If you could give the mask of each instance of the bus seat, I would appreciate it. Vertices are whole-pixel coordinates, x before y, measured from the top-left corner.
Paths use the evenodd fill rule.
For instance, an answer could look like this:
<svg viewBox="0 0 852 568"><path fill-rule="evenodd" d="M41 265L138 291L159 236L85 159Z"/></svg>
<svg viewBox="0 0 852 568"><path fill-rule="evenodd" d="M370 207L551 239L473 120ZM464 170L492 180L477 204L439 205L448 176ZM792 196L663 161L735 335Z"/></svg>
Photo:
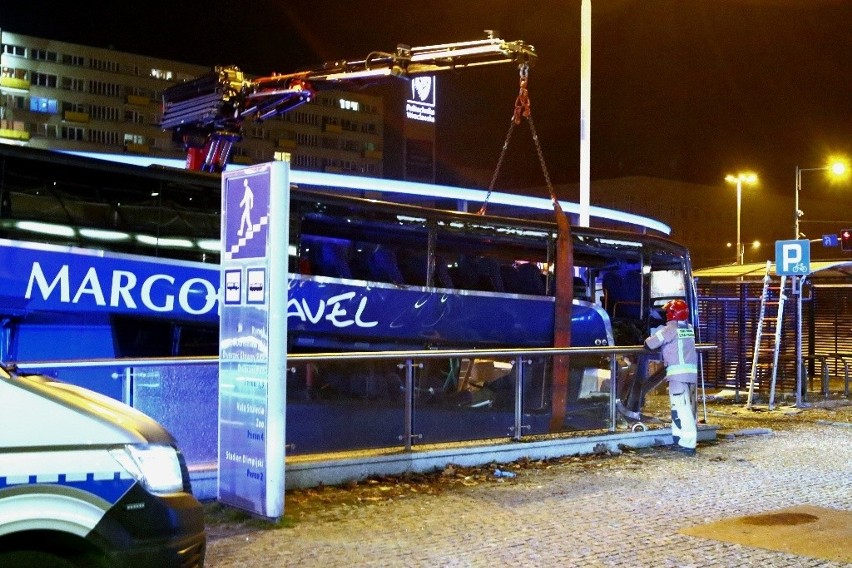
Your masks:
<svg viewBox="0 0 852 568"><path fill-rule="evenodd" d="M341 278L352 278L352 274L348 260L349 242L336 239L318 239L312 242L312 264L317 275Z"/></svg>
<svg viewBox="0 0 852 568"><path fill-rule="evenodd" d="M404 284L404 279L398 266L396 256L393 250L382 246L377 246L368 257L367 264L371 278L376 281L389 282L396 284Z"/></svg>
<svg viewBox="0 0 852 568"><path fill-rule="evenodd" d="M522 287L517 269L511 265L501 265L500 268L501 277L503 282L504 290L510 293L524 293Z"/></svg>
<svg viewBox="0 0 852 568"><path fill-rule="evenodd" d="M473 290L478 289L478 270L475 260L463 254L458 260L457 265L453 270L452 275L454 281L460 288Z"/></svg>
<svg viewBox="0 0 852 568"><path fill-rule="evenodd" d="M624 297L623 284L621 276L615 272L608 272L602 276L602 287L604 291L606 302L605 308L613 317L614 307L615 303Z"/></svg>
<svg viewBox="0 0 852 568"><path fill-rule="evenodd" d="M583 278L575 276L573 279L573 291L574 299L585 301L590 301L590 298L585 280Z"/></svg>
<svg viewBox="0 0 852 568"><path fill-rule="evenodd" d="M445 288L454 288L454 283L449 271L447 263L442 257L439 256L435 258L434 277L434 286Z"/></svg>
<svg viewBox="0 0 852 568"><path fill-rule="evenodd" d="M426 286L427 274L427 256L407 249L402 249L397 253L398 267L403 277L405 283L420 286Z"/></svg>
<svg viewBox="0 0 852 568"><path fill-rule="evenodd" d="M535 263L524 263L519 265L515 268L516 272L517 283L519 288L518 293L537 295L544 295L546 292L545 282L541 271Z"/></svg>
<svg viewBox="0 0 852 568"><path fill-rule="evenodd" d="M480 276L480 280L484 280L487 288L492 291L501 292L505 291L500 269L500 265L497 260L487 257L481 257L477 260Z"/></svg>

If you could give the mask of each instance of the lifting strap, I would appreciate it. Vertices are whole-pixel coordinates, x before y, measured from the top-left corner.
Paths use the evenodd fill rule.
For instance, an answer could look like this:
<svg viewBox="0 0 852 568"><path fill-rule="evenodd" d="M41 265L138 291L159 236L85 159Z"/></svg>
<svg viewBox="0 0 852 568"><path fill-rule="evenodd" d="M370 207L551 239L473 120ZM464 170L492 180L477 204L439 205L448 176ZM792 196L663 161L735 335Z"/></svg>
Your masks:
<svg viewBox="0 0 852 568"><path fill-rule="evenodd" d="M573 251L570 224L557 199L546 165L531 113L531 104L528 91L529 75L529 65L523 62L519 67L519 93L516 99L513 114L503 146L484 201L477 214L484 215L486 211L488 202L503 164L515 126L519 126L523 119L528 123L542 171L553 206L557 228L556 252L554 282L554 328L553 347L571 347L571 308L573 301ZM551 410L550 431L554 432L563 429L565 419L570 372L569 356L555 356L553 363L551 398Z"/></svg>

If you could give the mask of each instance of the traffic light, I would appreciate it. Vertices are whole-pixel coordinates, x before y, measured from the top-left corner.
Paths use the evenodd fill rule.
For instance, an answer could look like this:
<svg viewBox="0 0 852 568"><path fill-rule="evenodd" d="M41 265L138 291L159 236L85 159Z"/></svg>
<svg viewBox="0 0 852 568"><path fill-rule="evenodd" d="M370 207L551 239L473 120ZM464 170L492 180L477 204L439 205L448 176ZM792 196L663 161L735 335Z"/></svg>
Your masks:
<svg viewBox="0 0 852 568"><path fill-rule="evenodd" d="M840 231L840 246L842 251L852 251L852 229L844 229Z"/></svg>

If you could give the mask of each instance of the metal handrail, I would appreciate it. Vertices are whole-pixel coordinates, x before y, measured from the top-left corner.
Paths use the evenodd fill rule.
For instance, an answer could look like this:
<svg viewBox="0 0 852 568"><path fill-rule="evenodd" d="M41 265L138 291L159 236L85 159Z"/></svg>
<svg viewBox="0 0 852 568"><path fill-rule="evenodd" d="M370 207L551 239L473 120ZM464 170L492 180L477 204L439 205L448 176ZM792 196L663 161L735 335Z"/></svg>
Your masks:
<svg viewBox="0 0 852 568"><path fill-rule="evenodd" d="M360 360L393 360L453 358L474 356L478 358L491 357L582 355L609 355L648 352L642 345L628 346L578 347L564 348L533 348L499 349L377 351L371 351L299 354L288 354L287 360L294 362ZM98 359L85 360L53 361L49 360L16 362L18 369L39 367L68 368L121 366L165 365L163 366L206 364L218 361L220 357L214 356L198 357L136 358ZM717 346L713 344L699 344L695 347L699 353L716 350Z"/></svg>

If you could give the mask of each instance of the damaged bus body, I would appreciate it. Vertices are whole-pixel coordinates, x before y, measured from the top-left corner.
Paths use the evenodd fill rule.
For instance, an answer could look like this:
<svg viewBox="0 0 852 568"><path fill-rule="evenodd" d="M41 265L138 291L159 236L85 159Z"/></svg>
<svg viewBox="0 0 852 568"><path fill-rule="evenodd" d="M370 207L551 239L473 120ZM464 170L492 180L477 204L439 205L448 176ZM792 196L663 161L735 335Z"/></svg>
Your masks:
<svg viewBox="0 0 852 568"><path fill-rule="evenodd" d="M16 153L4 155L2 235L0 240L2 359L12 362L126 358L206 356L218 354L218 295L219 176L141 168L64 156ZM541 348L559 346L554 330L560 303L558 244L560 232L552 222L471 214L293 187L291 194L288 324L288 353L434 349ZM288 378L287 438L293 454L399 444L399 429L382 426L399 418L405 397L414 397L418 427L439 433L422 441L464 439L468 430L505 436L513 418L515 362L469 357L427 361L417 369L413 392L408 392L398 365L380 362L296 364ZM673 297L695 304L688 250L662 237L619 230L575 227L570 230L570 346L639 345L654 325L658 307ZM561 370L551 357L533 358L523 373L522 406L531 433L601 427L609 413L606 358L583 356ZM623 408L639 413L648 381L636 361L624 361L617 389ZM118 398L123 396L115 381L105 377L82 384ZM76 381L72 372L61 378Z"/></svg>

